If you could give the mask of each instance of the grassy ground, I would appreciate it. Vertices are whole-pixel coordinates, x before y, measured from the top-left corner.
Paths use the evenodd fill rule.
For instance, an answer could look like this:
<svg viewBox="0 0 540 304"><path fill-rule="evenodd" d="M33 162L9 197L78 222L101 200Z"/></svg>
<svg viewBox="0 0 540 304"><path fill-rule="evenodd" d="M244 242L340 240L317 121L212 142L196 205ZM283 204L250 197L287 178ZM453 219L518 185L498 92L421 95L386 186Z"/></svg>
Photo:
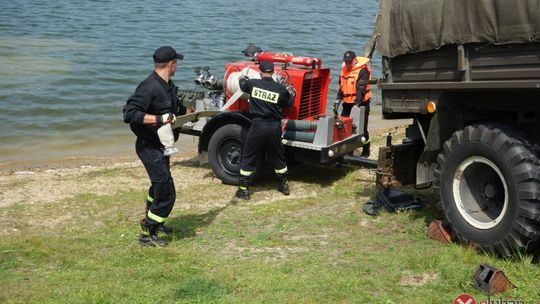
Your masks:
<svg viewBox="0 0 540 304"><path fill-rule="evenodd" d="M526 303L540 303L540 267L526 255L511 261L498 260L456 244L443 244L427 239L427 227L432 220L441 218L436 190L413 192L426 204L424 210L369 216L362 212L362 206L374 192L374 174L365 169L298 166L291 169L291 197L284 197L274 190L276 185L270 177L254 186L255 192L250 202L230 203L235 187L224 185L214 178L209 167L198 167L194 154L175 159L172 169L178 192L177 204L168 223L175 231L168 248L143 248L137 244L138 220L141 216L147 183L144 169L137 163L101 168L87 168L76 170L52 170L31 175L7 176L0 180L0 238L0 303L346 303L452 303L460 293L470 293L479 302L488 298L472 288L471 278L478 263L487 263L502 269L517 287L495 298L522 300Z"/></svg>

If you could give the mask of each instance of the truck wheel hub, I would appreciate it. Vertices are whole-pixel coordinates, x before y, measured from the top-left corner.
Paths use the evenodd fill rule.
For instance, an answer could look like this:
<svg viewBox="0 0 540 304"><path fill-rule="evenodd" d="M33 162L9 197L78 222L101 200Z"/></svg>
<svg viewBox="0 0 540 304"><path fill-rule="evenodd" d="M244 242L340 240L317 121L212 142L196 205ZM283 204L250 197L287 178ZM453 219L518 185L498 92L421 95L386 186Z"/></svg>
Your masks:
<svg viewBox="0 0 540 304"><path fill-rule="evenodd" d="M219 156L220 162L224 170L231 173L238 172L240 163L241 153L241 143L235 140L230 139L225 141L221 146L219 150Z"/></svg>
<svg viewBox="0 0 540 304"><path fill-rule="evenodd" d="M500 195L498 187L493 183L490 182L486 184L484 188L484 196L489 200L491 200L495 198L499 195Z"/></svg>
<svg viewBox="0 0 540 304"><path fill-rule="evenodd" d="M230 162L234 164L239 163L239 160L241 156L241 151L237 148L239 147L231 147L231 148L227 154L227 156Z"/></svg>
<svg viewBox="0 0 540 304"><path fill-rule="evenodd" d="M469 224L478 229L490 229L498 225L503 219L508 207L508 191L505 179L497 166L487 158L479 156L473 156L464 160L458 167L454 175L452 189L457 209L465 220Z"/></svg>

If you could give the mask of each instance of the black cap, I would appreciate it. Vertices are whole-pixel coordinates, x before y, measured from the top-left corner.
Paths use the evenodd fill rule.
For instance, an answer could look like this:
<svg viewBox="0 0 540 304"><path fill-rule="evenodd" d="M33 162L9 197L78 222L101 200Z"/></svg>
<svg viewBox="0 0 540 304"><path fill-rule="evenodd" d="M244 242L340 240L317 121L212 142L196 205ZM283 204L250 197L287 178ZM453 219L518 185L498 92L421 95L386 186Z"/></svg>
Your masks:
<svg viewBox="0 0 540 304"><path fill-rule="evenodd" d="M185 57L181 54L176 52L172 47L168 46L164 46L159 48L154 52L153 58L155 63L163 63L168 62L175 59L181 60Z"/></svg>
<svg viewBox="0 0 540 304"><path fill-rule="evenodd" d="M265 73L269 73L274 71L274 66L273 62L269 61L261 61L259 65L259 69L260 71Z"/></svg>
<svg viewBox="0 0 540 304"><path fill-rule="evenodd" d="M350 51L350 50L345 52L343 57L343 61L348 62L350 62L356 58L356 55L354 51Z"/></svg>

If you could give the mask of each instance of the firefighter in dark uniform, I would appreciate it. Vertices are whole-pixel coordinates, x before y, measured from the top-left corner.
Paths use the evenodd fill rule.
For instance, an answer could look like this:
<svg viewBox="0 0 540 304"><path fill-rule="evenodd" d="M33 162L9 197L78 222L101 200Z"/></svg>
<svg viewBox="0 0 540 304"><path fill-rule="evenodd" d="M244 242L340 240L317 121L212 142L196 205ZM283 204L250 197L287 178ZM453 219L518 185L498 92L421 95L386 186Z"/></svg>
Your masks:
<svg viewBox="0 0 540 304"><path fill-rule="evenodd" d="M186 110L179 101L177 95L177 88L172 80L177 68L177 60L183 60L183 55L178 53L170 46L157 48L153 56L155 69L146 79L139 84L134 93L128 100L123 109L124 122L129 123L132 131L137 137L135 146L137 154L146 169L151 182L147 197L145 217L141 221L141 227L145 233L141 234L139 241L142 245L161 246L167 246L167 241L158 238L158 231L169 233L173 230L163 224L172 210L176 199L176 189L170 171L170 156L164 156L164 148L157 134L157 129L161 126L168 123L174 124L176 115L184 115ZM179 133L175 133L175 140L177 140Z"/></svg>
<svg viewBox="0 0 540 304"><path fill-rule="evenodd" d="M240 176L239 181L239 188L235 195L239 198L249 200L250 198L249 186L251 177L256 167L257 160L257 156L267 152L276 174L280 181L278 190L285 195L290 195L287 177L287 166L284 154L284 147L281 141L281 121L283 117L282 111L282 107L292 106L293 98L286 87L275 82L272 77L274 69L274 64L268 61L264 61L259 64L259 69L261 73L261 79L253 79L241 78L239 82L241 90L249 94L249 113L252 120L252 123L247 134L242 152Z"/></svg>
<svg viewBox="0 0 540 304"><path fill-rule="evenodd" d="M334 112L337 112L337 108L341 102L343 110L340 116L349 117L351 110L354 105L361 107L365 107L365 113L363 131L365 140L361 156L364 157L369 157L370 153L370 145L368 127L368 120L370 109L371 96L372 96L369 80L371 75L371 69L369 65L369 58L357 56L354 51L345 51L343 58L342 69L340 74L339 83L339 89L334 107Z"/></svg>

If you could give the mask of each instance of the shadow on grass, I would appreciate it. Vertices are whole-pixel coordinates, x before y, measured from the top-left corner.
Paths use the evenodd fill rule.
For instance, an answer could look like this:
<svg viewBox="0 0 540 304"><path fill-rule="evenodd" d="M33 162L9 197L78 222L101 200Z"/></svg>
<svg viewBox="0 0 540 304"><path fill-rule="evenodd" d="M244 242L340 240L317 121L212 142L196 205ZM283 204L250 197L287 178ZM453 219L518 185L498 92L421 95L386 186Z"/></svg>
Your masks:
<svg viewBox="0 0 540 304"><path fill-rule="evenodd" d="M353 171L357 170L357 168L347 167L343 166L341 167L337 167L333 165L329 165L325 166L321 165L305 164L295 164L290 170L290 180L296 180L312 184L318 184L323 187L327 187L333 185L335 181L339 180L343 178Z"/></svg>
<svg viewBox="0 0 540 304"><path fill-rule="evenodd" d="M197 157L191 157L193 158L186 159L179 161L175 161L171 163L171 167L178 166L196 168L208 168L209 170L210 166L209 163L202 165L199 164L199 161Z"/></svg>
<svg viewBox="0 0 540 304"><path fill-rule="evenodd" d="M202 165L199 164L199 161L197 157L192 157L194 158L187 159L180 161L176 161L171 163L171 168L176 166L181 167L195 168L199 168L208 170L208 172L202 177L206 178L210 178L215 177L209 163Z"/></svg>
<svg viewBox="0 0 540 304"><path fill-rule="evenodd" d="M194 277L189 277L179 283L179 286L175 294L177 298L196 303L213 303L217 302L227 295L231 293L232 289L225 285L215 280L201 276L192 276Z"/></svg>
<svg viewBox="0 0 540 304"><path fill-rule="evenodd" d="M292 162L288 164L290 181L297 181L312 184L318 184L324 188L332 185L337 180L341 179L351 172L358 169L357 167L345 166L337 167L333 165L328 165L326 166L314 164L297 162ZM269 163L267 163L262 172L253 183L258 188L262 190L267 190L277 188L277 179L274 172ZM178 161L172 163L170 167L177 166L195 168L201 168L210 170L204 177L211 177L213 174L210 164L199 165L197 156L192 158Z"/></svg>
<svg viewBox="0 0 540 304"><path fill-rule="evenodd" d="M288 164L288 180L291 182L299 182L319 185L323 188L331 186L337 181L345 177L345 176L356 169L348 167L338 168L330 165L326 166L304 163L296 163L294 164ZM279 181L274 171L271 167L265 167L261 173L252 184L253 188L259 191L278 189Z"/></svg>
<svg viewBox="0 0 540 304"><path fill-rule="evenodd" d="M167 223L174 231L172 235L175 239L179 239L195 237L197 234L197 229L208 226L211 224L220 213L230 206L235 204L232 202L224 206L213 209L205 213L199 214L189 214L183 215L169 219Z"/></svg>
<svg viewBox="0 0 540 304"><path fill-rule="evenodd" d="M411 187L395 187L393 188L405 193L410 194L422 205L421 209L407 211L406 214L413 220L422 219L424 222L426 227L429 227L432 221L444 218L444 214L439 205L439 198L438 193L433 192L433 190L417 190ZM377 190L376 182L374 182L357 192L357 197L363 197L367 196L370 197L369 201L373 201L375 198L375 194Z"/></svg>
<svg viewBox="0 0 540 304"><path fill-rule="evenodd" d="M421 209L405 211L403 214L407 216L412 221L420 220L423 221L426 228L426 234L431 223L436 220L444 220L445 218L444 211L440 204L440 197L436 188L420 190L410 186L404 186L402 187L394 187L394 189L410 194L421 203L422 207ZM528 246L531 246L526 250L525 255L519 254L509 259L520 261L518 260L528 259L529 254L533 264L540 264L540 240L535 243ZM367 195L375 192L377 188L374 184L373 187L367 187L358 192L358 196ZM471 246L462 241L453 234L452 243L465 247ZM495 256L489 252L483 252L481 248L475 248L479 254L485 253L491 256ZM371 200L375 199L373 194Z"/></svg>

